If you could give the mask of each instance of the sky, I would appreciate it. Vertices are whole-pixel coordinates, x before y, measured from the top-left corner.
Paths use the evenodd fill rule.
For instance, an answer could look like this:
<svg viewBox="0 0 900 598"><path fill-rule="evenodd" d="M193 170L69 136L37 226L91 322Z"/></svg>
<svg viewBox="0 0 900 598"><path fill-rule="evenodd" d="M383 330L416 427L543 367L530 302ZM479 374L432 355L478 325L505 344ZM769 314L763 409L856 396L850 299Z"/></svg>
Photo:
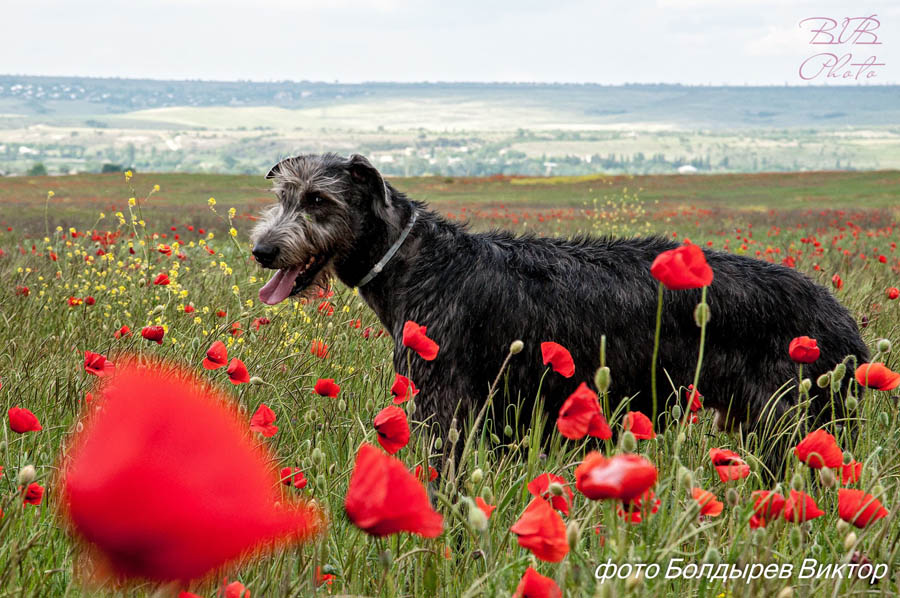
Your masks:
<svg viewBox="0 0 900 598"><path fill-rule="evenodd" d="M524 81L547 82L727 84L776 85L900 83L900 0L552 0L254 0L130 0L126 4L95 0L3 0L0 28L0 74L61 75L169 79L241 80L388 81ZM811 18L828 17L839 24L847 17L864 17L878 15L877 45L854 44L812 45ZM848 64L829 71L823 53L831 53ZM857 75L865 61L880 63Z"/></svg>

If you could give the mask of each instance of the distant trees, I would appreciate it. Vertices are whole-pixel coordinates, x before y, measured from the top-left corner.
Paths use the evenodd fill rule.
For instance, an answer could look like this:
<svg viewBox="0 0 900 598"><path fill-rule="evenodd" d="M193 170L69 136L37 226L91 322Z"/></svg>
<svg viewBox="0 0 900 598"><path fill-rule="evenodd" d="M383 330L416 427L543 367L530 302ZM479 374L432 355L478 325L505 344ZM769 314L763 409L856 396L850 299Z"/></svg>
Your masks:
<svg viewBox="0 0 900 598"><path fill-rule="evenodd" d="M46 176L48 173L46 166L41 162L39 162L32 165L28 170L26 174L29 176Z"/></svg>

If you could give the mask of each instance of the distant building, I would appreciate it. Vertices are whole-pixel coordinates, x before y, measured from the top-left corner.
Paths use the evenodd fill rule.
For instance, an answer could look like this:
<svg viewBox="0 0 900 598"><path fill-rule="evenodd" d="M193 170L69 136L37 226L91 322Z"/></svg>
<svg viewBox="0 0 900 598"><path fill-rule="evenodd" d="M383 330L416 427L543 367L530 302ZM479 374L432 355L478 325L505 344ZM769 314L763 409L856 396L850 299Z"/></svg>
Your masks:
<svg viewBox="0 0 900 598"><path fill-rule="evenodd" d="M687 164L679 167L676 171L680 174L693 174L699 171L694 165Z"/></svg>

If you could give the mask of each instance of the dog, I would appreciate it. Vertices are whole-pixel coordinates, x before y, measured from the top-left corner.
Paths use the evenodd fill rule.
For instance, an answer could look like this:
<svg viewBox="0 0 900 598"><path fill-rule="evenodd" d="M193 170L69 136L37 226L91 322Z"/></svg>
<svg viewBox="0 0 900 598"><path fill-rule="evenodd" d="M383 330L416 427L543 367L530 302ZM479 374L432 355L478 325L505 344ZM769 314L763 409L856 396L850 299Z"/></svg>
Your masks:
<svg viewBox="0 0 900 598"><path fill-rule="evenodd" d="M364 156L326 154L298 156L281 161L268 172L278 202L264 213L252 233L253 254L260 266L277 271L258 293L263 303L274 304L335 278L358 291L394 339L394 370L409 377L420 390L416 400L419 415L433 422L435 434L446 434L457 417L462 422L483 404L513 341L522 340L525 350L511 358L504 383L509 392L494 400L494 412L505 418L511 402L519 402L527 418L539 394L551 424L564 401L582 381L594 388L593 377L600 363L601 336L607 337L606 362L611 372L610 401L614 406L627 398L629 409L651 414L651 367L656 319L658 283L650 274L650 265L659 254L678 246L665 238L550 238L497 231L474 234L397 191ZM698 389L705 395L704 407L716 410L720 430L758 430L770 418L777 420L796 407L802 395L796 390L798 368L788 355L791 339L805 335L819 340L820 358L802 372L813 380L850 356L862 364L869 355L853 317L827 289L789 267L705 248L704 254L715 275L706 299L711 313ZM697 289L665 292L658 357L658 396L668 397L693 381L700 332L693 315L702 293ZM410 320L427 327L427 334L441 346L434 361L408 356L402 341L404 324ZM539 346L549 340L569 349L576 367L571 378L545 371ZM813 386L808 412L814 423L844 417L844 406ZM793 380L792 392L782 389Z"/></svg>

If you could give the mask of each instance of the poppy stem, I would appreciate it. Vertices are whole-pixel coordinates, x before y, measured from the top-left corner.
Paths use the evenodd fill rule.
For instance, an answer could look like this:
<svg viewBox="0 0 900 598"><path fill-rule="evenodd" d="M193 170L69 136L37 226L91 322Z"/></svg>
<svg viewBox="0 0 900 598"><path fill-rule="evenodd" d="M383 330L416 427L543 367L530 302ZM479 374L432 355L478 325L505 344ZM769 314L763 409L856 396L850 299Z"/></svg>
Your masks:
<svg viewBox="0 0 900 598"><path fill-rule="evenodd" d="M693 387L694 393L698 391L699 378L704 354L705 342L705 334L708 318L709 317L703 317L700 321L700 340L697 365L695 371L693 382ZM706 304L707 290L709 286L703 286L701 293L701 304Z"/></svg>
<svg viewBox="0 0 900 598"><path fill-rule="evenodd" d="M657 379L656 372L661 328L661 324L663 301L663 284L661 281L658 286L658 300L654 341L651 365L651 385L652 407L652 414L651 421L656 422L658 410L657 385Z"/></svg>

